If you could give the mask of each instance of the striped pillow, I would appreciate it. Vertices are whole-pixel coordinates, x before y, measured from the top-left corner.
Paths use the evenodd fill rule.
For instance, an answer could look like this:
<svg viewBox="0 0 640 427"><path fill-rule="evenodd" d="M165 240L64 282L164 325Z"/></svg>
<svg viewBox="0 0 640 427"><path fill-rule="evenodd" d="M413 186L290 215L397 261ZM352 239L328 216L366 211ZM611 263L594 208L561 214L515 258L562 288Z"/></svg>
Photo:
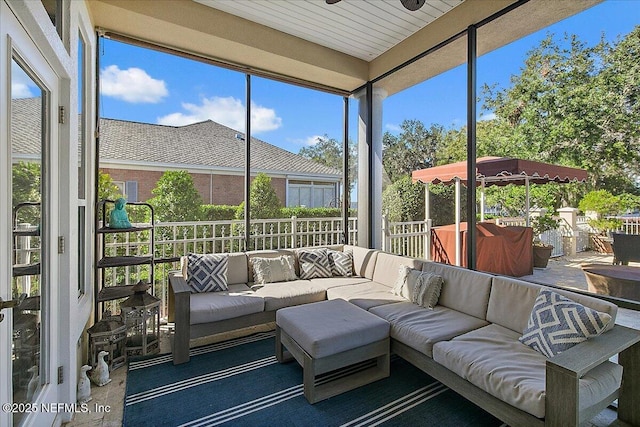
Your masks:
<svg viewBox="0 0 640 427"><path fill-rule="evenodd" d="M353 252L349 249L342 252L341 251L329 250L327 251L330 264L333 276L349 277L353 276Z"/></svg>
<svg viewBox="0 0 640 427"><path fill-rule="evenodd" d="M189 253L187 256L187 283L192 287L192 293L228 291L227 281L228 259L228 254L197 254Z"/></svg>
<svg viewBox="0 0 640 427"><path fill-rule="evenodd" d="M298 253L298 257L300 264L300 279L306 279L321 278L332 277L332 271L326 247L321 249L305 250L300 250Z"/></svg>

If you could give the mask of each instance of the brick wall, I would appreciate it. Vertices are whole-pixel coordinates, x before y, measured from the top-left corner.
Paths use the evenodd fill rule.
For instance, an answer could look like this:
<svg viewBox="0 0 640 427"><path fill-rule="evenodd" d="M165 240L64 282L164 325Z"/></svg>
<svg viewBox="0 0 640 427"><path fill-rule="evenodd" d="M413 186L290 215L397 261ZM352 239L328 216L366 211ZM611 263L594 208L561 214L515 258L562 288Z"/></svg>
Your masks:
<svg viewBox="0 0 640 427"><path fill-rule="evenodd" d="M244 199L244 177L239 175L213 175L213 179L210 174L202 174L192 173L191 175L197 190L206 204L227 205L239 205ZM109 174L114 181L134 181L138 182L138 201L145 201L153 197L152 192L161 176L163 172L157 171L131 170L123 169L101 168L101 171ZM283 206L285 205L286 191L286 179L282 178L272 178L272 185ZM213 192L211 186L213 180Z"/></svg>

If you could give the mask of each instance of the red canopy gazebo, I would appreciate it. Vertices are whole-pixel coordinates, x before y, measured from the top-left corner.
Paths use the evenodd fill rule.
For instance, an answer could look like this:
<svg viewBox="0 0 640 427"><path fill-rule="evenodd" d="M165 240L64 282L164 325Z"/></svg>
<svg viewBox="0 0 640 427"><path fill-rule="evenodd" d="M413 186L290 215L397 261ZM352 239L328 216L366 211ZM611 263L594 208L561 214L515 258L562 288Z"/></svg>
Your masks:
<svg viewBox="0 0 640 427"><path fill-rule="evenodd" d="M565 183L574 182L584 182L587 178L587 172L581 169L528 160L505 157L481 157L476 160L476 168L475 185L481 185L481 221L484 221L484 186L513 184L526 186L526 207L525 205L527 227L530 223L529 212L529 183L541 184L549 182ZM456 232L460 231L460 184L468 185L467 168L467 161L463 161L445 165L413 171L412 176L413 182L422 182L425 186L426 195L425 200L425 210L426 220L430 219L430 212L428 192L428 184L439 184L456 185ZM456 247L456 264L460 266L460 247Z"/></svg>

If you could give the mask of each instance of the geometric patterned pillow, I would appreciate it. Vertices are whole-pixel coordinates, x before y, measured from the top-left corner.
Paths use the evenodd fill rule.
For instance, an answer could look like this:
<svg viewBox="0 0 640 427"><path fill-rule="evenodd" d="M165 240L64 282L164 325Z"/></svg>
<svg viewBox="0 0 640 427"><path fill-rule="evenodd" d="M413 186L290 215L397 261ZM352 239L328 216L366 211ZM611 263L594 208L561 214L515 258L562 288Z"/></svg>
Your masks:
<svg viewBox="0 0 640 427"><path fill-rule="evenodd" d="M300 279L306 279L319 278L332 277L332 271L326 247L321 249L305 250L300 250L298 253L298 257L300 265Z"/></svg>
<svg viewBox="0 0 640 427"><path fill-rule="evenodd" d="M227 280L228 258L228 254L197 254L189 253L187 256L187 266L188 276L187 283L192 287L192 293L225 291L228 290Z"/></svg>
<svg viewBox="0 0 640 427"><path fill-rule="evenodd" d="M590 337L599 335L607 326L612 319L610 315L593 310L548 289L543 288L539 293L534 304L527 326L518 340L549 358L566 350L581 342L585 341Z"/></svg>
<svg viewBox="0 0 640 427"><path fill-rule="evenodd" d="M333 276L350 277L353 275L353 253L349 248L343 252L332 250L327 250L329 261L331 268Z"/></svg>

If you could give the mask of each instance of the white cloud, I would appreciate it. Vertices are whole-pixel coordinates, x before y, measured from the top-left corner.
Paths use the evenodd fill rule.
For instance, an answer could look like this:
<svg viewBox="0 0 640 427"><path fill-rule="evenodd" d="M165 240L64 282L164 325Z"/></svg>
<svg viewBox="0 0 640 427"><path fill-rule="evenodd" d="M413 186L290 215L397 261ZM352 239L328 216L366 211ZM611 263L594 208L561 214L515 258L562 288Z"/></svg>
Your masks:
<svg viewBox="0 0 640 427"><path fill-rule="evenodd" d="M193 123L204 121L209 119L226 126L239 131L244 131L245 125L245 108L241 100L231 97L214 97L208 98L203 98L200 105L189 103L182 103L182 108L186 111L173 113L158 118L157 122L162 125L181 126ZM282 119L276 115L275 110L252 103L251 106L251 130L252 134L274 130L280 128L282 124Z"/></svg>
<svg viewBox="0 0 640 427"><path fill-rule="evenodd" d="M389 131L394 133L398 133L401 132L401 127L397 125L393 124L386 124L385 127L385 129Z"/></svg>
<svg viewBox="0 0 640 427"><path fill-rule="evenodd" d="M165 82L151 77L142 69L133 67L122 71L117 65L110 65L101 71L100 76L101 94L112 97L131 103L159 103L168 93Z"/></svg>
<svg viewBox="0 0 640 427"><path fill-rule="evenodd" d="M28 98L36 96L31 90L31 87L38 89L36 84L32 80L16 62L12 62L11 69L11 99L24 98Z"/></svg>
<svg viewBox="0 0 640 427"><path fill-rule="evenodd" d="M303 140L304 145L307 146L312 146L318 143L318 139L324 139L324 136L322 135L315 135L313 136L307 137L307 138Z"/></svg>
<svg viewBox="0 0 640 427"><path fill-rule="evenodd" d="M481 114L477 121L487 121L496 119L496 117L497 117L495 113L487 113L489 114L482 115Z"/></svg>

